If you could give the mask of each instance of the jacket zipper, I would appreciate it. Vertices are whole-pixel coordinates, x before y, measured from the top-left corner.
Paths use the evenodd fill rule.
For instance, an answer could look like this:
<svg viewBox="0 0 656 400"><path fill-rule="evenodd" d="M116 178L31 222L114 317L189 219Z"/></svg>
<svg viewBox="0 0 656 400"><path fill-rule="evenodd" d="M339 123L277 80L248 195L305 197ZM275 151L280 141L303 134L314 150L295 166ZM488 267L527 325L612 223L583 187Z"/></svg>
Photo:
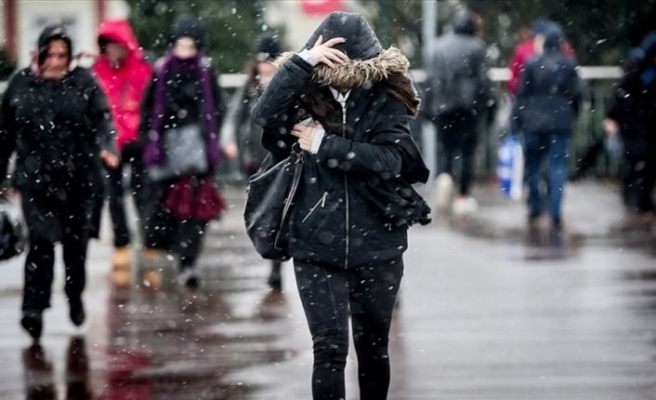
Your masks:
<svg viewBox="0 0 656 400"><path fill-rule="evenodd" d="M316 209L320 206L323 208L325 205L326 199L328 195L328 192L326 191L319 200L310 210L307 214L302 220L301 223L303 223L313 214Z"/></svg>
<svg viewBox="0 0 656 400"><path fill-rule="evenodd" d="M345 202L345 218L346 226L345 231L346 235L345 240L345 253L344 268L347 269L348 265L350 242L350 220L349 207L350 209L349 200L349 191L347 175L346 171L344 171ZM342 132L343 138L346 138L346 101L340 102L342 109Z"/></svg>

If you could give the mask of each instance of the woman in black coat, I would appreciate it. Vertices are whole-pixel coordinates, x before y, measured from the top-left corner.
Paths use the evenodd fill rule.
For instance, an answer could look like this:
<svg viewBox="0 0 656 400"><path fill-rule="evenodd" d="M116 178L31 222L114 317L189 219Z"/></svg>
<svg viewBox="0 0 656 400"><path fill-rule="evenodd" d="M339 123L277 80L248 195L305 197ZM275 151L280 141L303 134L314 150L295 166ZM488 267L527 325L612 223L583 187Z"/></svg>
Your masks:
<svg viewBox="0 0 656 400"><path fill-rule="evenodd" d="M349 337L348 315L350 311L358 360L361 398L386 399L390 377L388 339L393 307L403 272L402 254L407 249L407 228L415 222L428 223L429 207L410 185L416 182L425 182L429 173L410 134L409 123L417 113L420 101L407 74L409 62L396 48L384 50L364 17L358 14L336 12L329 15L316 30L300 53L282 55L280 68L262 95L253 112L253 119L264 128L263 145L277 159L285 158L296 141L304 152L303 176L291 211L289 226L290 236L289 252L293 258L298 287L314 342L313 396L316 400L345 398L344 373ZM308 116L315 122L313 126L298 124Z"/></svg>
<svg viewBox="0 0 656 400"><path fill-rule="evenodd" d="M21 195L23 212L29 231L30 246L25 265L25 279L21 325L34 339L38 339L42 331L42 312L50 306L51 287L53 279L54 244L61 241L66 272L65 289L69 304L71 321L78 326L84 322L85 314L81 295L85 285L85 265L88 239L93 232L92 216L95 203L101 201L102 191L101 159L108 167L116 167L118 161L113 145L113 128L107 102L99 86L88 70L73 66L72 61L72 43L63 26L54 25L44 29L38 40L38 54L33 65L20 71L10 80L2 101L0 125L0 176L5 177L9 157L15 150L17 154L13 182Z"/></svg>

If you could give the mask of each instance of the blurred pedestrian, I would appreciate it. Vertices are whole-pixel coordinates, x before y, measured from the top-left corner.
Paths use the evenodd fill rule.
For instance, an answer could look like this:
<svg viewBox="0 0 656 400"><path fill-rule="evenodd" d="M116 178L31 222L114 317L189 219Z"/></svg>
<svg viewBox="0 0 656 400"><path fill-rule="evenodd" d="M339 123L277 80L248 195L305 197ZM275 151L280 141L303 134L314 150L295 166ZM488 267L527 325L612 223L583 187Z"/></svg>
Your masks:
<svg viewBox="0 0 656 400"><path fill-rule="evenodd" d="M354 343L358 359L360 397L370 399L386 399L390 379L388 341L392 312L404 269L402 255L407 247L407 228L415 222L428 223L429 208L410 184L427 181L429 173L410 134L409 122L417 114L420 102L407 72L409 62L397 48L384 49L362 14L335 12L325 18L309 39L301 53L286 53L279 62L280 67L253 110L253 119L263 127L263 145L277 161L288 156L297 142L304 154L302 177L289 216L289 253L293 258L297 284L314 343L314 360L312 390L314 399L345 399L344 371L349 343L349 313L352 321ZM298 123L309 117L313 122L307 125Z"/></svg>
<svg viewBox="0 0 656 400"><path fill-rule="evenodd" d="M113 129L109 108L101 88L88 70L75 66L72 61L73 43L62 25L53 25L45 28L39 36L33 64L14 75L9 82L2 100L0 126L0 176L5 177L9 157L15 150L17 154L13 182L20 192L23 212L29 231L29 250L26 258L21 325L36 340L41 336L43 325L42 312L50 306L51 289L54 273L54 245L58 242L62 243L65 269L65 291L68 299L70 320L78 327L85 321L85 313L82 296L85 285L85 269L88 238L92 228L91 217L93 207L101 193L102 162L110 168L115 168L119 162L114 149Z"/></svg>
<svg viewBox="0 0 656 400"><path fill-rule="evenodd" d="M451 205L451 201L455 171L455 161L460 158L461 164L459 176L459 193L452 205L453 214L467 214L477 211L477 201L471 195L471 187L474 176L474 159L477 143L477 133L480 116L487 112L487 121L491 123L495 104L491 90L491 84L487 75L486 51L484 42L477 35L477 23L476 16L468 10L460 10L453 19L453 33L444 34L435 42L432 69L429 73L431 94L430 105L435 121L440 151L438 155L435 203L437 209L445 210Z"/></svg>
<svg viewBox="0 0 656 400"><path fill-rule="evenodd" d="M225 110L225 106L218 80L218 74L204 55L205 43L205 30L202 22L193 16L185 15L177 18L171 29L169 37L169 47L164 58L158 62L154 76L144 99L140 132L145 144L144 158L151 180L152 200L145 226L144 284L157 289L161 284L162 251L168 254L177 253L180 262L179 281L190 287L196 287L199 283L196 262L209 221L222 213L225 206L214 184L214 174L222 156L219 146L219 132ZM175 141L175 146L198 144L193 149L194 154L184 154L166 145ZM191 171L173 171L180 174L165 174L189 162L196 163L198 169ZM153 171L159 171L156 177ZM234 157L232 152L227 156Z"/></svg>
<svg viewBox="0 0 656 400"><path fill-rule="evenodd" d="M97 38L100 54L92 69L107 97L117 131L116 145L121 157L121 163L118 168L108 170L108 186L109 209L113 227L115 252L112 261L112 279L115 284L125 287L130 281L132 259L129 246L132 240L126 214L124 186L124 169L129 166L131 194L135 202L140 230L143 234L145 210L149 197L147 189L147 179L142 159L143 149L138 140L141 101L145 90L152 77L152 67L144 60L142 51L128 21L123 19L106 20L99 26Z"/></svg>
<svg viewBox="0 0 656 400"><path fill-rule="evenodd" d="M604 122L604 130L611 135L620 134L623 145L623 152L625 165L623 177L623 186L624 202L629 211L641 214L651 213L656 210L653 197L656 173L656 119L653 115L656 109L656 32L650 32L642 41L640 46L629 53L623 67L624 74L616 86L607 118Z"/></svg>
<svg viewBox="0 0 656 400"><path fill-rule="evenodd" d="M548 161L549 188L548 195L548 210L553 226L560 229L562 222L561 205L567 177L567 159L573 122L578 111L580 92L580 85L575 62L562 53L563 31L554 23L545 35L542 53L528 62L520 80L513 114L518 128L524 134L525 144L525 166L529 189L528 205L529 209L529 223L534 224L545 210L545 195L540 184L541 180L541 166L546 157Z"/></svg>
<svg viewBox="0 0 656 400"><path fill-rule="evenodd" d="M514 100L516 96L520 78L526 64L532 58L541 53L544 40L544 36L554 24L553 21L543 18L538 18L532 24L530 28L526 27L521 27L519 31L520 42L515 48L509 66L510 74L510 78L507 83L508 92ZM575 57L574 51L567 40L563 38L562 47L563 54L569 58L574 59Z"/></svg>
<svg viewBox="0 0 656 400"><path fill-rule="evenodd" d="M251 119L251 113L261 93L268 84L276 71L275 59L282 53L282 47L277 36L266 33L258 37L255 46L254 57L247 65L247 81L234 96L234 101L230 108L230 112L228 116L233 135L237 137L239 151L238 155L242 172L248 177L254 174L259 168L266 155L266 151L262 145L262 128ZM282 288L281 261L272 260L270 273L267 282L272 289L280 291Z"/></svg>

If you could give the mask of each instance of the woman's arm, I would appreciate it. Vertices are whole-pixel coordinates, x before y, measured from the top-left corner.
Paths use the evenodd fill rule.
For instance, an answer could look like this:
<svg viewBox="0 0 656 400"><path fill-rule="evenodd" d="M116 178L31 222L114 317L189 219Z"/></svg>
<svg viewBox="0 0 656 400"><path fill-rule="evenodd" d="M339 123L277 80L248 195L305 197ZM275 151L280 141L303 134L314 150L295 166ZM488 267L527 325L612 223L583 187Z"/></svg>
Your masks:
<svg viewBox="0 0 656 400"><path fill-rule="evenodd" d="M100 157L107 166L114 169L118 164L118 153L116 149L115 138L116 130L112 119L110 110L104 93L93 76L89 75L89 84L88 93L89 99L86 113L92 125L92 129L95 134L96 140L100 149Z"/></svg>
<svg viewBox="0 0 656 400"><path fill-rule="evenodd" d="M10 82L2 98L2 102L0 108L0 190L7 174L9 159L16 147L16 136L14 126L15 116L13 107L11 107L10 102L13 90L12 89L13 85Z"/></svg>
<svg viewBox="0 0 656 400"><path fill-rule="evenodd" d="M366 142L359 142L344 138L335 134L328 134L324 136L317 155L321 162L331 168L337 168L367 175L375 175L383 179L391 179L400 176L404 168L404 161L407 156L415 157L419 154L418 149L415 154L409 149L416 149L416 145L411 137L409 125L412 118L403 104L395 99L389 98L379 114L383 116L371 129L370 140Z"/></svg>

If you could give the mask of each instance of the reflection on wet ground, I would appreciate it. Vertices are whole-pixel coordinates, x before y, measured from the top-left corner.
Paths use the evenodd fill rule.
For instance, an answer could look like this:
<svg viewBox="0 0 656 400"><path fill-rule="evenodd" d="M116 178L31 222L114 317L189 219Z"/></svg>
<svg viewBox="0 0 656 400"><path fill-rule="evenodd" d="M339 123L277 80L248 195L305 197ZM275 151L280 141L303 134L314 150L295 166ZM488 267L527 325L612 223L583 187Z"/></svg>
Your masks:
<svg viewBox="0 0 656 400"><path fill-rule="evenodd" d="M26 400L54 400L59 399L52 363L41 344L33 344L23 350L22 355ZM93 396L90 386L89 361L84 337L72 336L69 342L65 361L66 365L64 378L65 386L63 398L67 400L91 400Z"/></svg>

